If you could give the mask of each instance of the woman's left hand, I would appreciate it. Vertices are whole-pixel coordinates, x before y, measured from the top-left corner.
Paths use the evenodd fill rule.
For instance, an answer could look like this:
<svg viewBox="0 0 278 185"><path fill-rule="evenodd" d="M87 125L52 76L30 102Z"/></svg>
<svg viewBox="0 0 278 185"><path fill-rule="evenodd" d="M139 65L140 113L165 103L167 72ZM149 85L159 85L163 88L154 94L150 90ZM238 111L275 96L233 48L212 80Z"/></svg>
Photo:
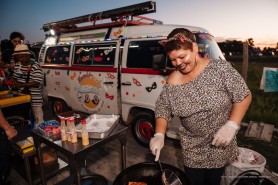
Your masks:
<svg viewBox="0 0 278 185"><path fill-rule="evenodd" d="M214 136L214 138L212 142L212 145L219 146L228 146L233 139L237 133L237 132L239 129L239 125L233 121L227 121L227 123L220 128Z"/></svg>

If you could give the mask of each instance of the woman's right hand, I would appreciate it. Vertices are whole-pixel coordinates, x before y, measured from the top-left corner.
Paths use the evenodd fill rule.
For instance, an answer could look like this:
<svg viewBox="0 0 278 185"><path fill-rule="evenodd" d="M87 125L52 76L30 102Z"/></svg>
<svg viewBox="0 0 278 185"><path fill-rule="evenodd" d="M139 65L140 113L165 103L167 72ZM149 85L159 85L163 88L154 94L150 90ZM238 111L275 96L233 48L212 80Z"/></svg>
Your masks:
<svg viewBox="0 0 278 185"><path fill-rule="evenodd" d="M17 135L17 130L12 127L9 127L9 129L5 130L5 132L9 140L10 140Z"/></svg>
<svg viewBox="0 0 278 185"><path fill-rule="evenodd" d="M159 133L155 133L153 138L151 138L150 143L150 148L152 152L152 154L156 156L155 159L155 161L158 161L160 154L160 152L164 145L164 138L165 138L163 134Z"/></svg>

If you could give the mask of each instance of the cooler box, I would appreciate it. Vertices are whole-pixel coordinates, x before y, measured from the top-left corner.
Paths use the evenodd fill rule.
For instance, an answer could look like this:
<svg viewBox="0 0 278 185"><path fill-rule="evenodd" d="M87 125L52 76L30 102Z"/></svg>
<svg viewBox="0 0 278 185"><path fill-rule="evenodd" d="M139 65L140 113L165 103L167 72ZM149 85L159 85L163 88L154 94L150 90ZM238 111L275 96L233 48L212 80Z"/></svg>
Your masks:
<svg viewBox="0 0 278 185"><path fill-rule="evenodd" d="M31 116L31 106L30 102L31 98L29 94L26 94L20 93L16 91L12 91L6 90L8 91L0 91L0 107L5 118L13 116L19 116L26 120L30 120Z"/></svg>

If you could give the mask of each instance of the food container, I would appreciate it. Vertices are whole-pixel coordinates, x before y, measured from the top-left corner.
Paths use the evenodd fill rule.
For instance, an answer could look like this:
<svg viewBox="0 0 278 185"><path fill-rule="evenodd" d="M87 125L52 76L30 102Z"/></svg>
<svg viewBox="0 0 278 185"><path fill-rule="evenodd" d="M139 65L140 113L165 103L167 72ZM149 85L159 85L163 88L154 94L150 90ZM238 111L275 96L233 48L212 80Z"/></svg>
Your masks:
<svg viewBox="0 0 278 185"><path fill-rule="evenodd" d="M119 121L119 115L113 115L115 114L110 115L98 114L95 114L91 115L85 119L89 136L89 138L101 139L106 137L110 134L113 129L117 124ZM81 137L82 125L80 122L77 126L76 124L77 136L80 137Z"/></svg>
<svg viewBox="0 0 278 185"><path fill-rule="evenodd" d="M38 126L37 131L41 134L48 137L52 137L51 136L60 134L60 123L55 120L48 120L50 121L46 121L42 123Z"/></svg>
<svg viewBox="0 0 278 185"><path fill-rule="evenodd" d="M229 184L241 173L248 170L253 170L263 173L265 168L266 162L266 160L264 156L257 152L247 148L238 147L239 149L239 153L238 160L232 163L225 168L225 178L222 179L223 183ZM249 156L248 156L245 154L253 154Z"/></svg>

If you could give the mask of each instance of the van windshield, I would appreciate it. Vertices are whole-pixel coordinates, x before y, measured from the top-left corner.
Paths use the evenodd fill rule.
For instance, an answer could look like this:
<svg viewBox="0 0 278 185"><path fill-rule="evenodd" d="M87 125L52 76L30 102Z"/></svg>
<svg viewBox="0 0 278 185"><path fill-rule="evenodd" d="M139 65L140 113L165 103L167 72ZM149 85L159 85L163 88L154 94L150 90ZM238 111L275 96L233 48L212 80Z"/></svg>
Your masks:
<svg viewBox="0 0 278 185"><path fill-rule="evenodd" d="M200 56L204 58L219 59L225 59L217 43L214 38L214 37L209 34L205 33L195 33L196 40L198 44L198 47L199 51L198 52Z"/></svg>

